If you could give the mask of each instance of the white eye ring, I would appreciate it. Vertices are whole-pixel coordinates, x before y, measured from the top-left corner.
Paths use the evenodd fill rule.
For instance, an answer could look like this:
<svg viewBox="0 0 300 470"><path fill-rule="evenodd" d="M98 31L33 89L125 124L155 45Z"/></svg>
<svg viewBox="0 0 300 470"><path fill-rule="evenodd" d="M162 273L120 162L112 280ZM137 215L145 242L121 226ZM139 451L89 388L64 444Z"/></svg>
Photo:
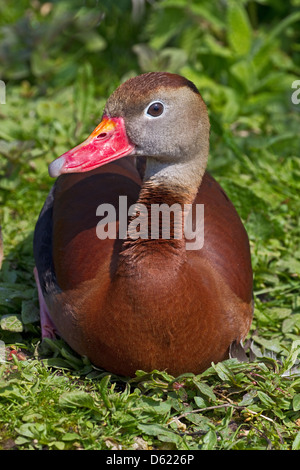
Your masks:
<svg viewBox="0 0 300 470"><path fill-rule="evenodd" d="M165 106L161 101L157 100L156 100L152 102L151 102L145 110L145 116L146 114L147 118L154 119L160 117L164 114L165 110Z"/></svg>

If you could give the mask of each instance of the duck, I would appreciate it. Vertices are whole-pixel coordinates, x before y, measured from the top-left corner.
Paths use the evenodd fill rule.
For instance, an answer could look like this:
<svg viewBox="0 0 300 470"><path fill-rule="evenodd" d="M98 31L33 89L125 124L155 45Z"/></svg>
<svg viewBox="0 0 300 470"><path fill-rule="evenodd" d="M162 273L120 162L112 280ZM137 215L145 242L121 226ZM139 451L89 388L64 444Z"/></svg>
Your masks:
<svg viewBox="0 0 300 470"><path fill-rule="evenodd" d="M55 181L41 210L34 232L34 271L39 297L42 338L61 338L77 353L88 358L94 365L119 376L134 377L138 369L147 372L162 370L176 377L185 373L200 374L213 364L229 359L231 347L243 342L249 331L253 316L253 278L249 240L244 226L234 206L222 188L206 169L209 155L210 125L207 107L195 84L183 76L167 72L149 72L129 79L120 85L107 100L100 123L85 141L52 161L49 166L49 174Z"/></svg>

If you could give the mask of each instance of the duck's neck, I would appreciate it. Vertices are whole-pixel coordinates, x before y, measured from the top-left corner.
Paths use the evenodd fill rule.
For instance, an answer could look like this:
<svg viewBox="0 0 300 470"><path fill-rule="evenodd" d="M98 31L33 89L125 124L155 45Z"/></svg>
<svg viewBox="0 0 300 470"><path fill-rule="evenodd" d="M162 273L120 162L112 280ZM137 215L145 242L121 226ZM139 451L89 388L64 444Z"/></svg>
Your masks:
<svg viewBox="0 0 300 470"><path fill-rule="evenodd" d="M186 255L184 229L184 225L187 208L193 203L206 168L196 170L189 165L179 164L170 169L170 165L156 164L151 161L147 163L143 184L128 227L128 238L123 244L120 259L120 267L123 272L130 266L135 266L140 260L153 265L154 260L158 260L156 265L161 266L160 259L166 262L170 261L174 268L182 262Z"/></svg>
<svg viewBox="0 0 300 470"><path fill-rule="evenodd" d="M157 187L161 186L170 188L176 195L175 198L180 198L181 194L178 194L177 189L179 188L182 190L182 196L191 203L194 199L200 185L206 168L207 158L196 158L192 160L175 163L171 164L168 162L165 163L148 157L144 177L144 184L150 183Z"/></svg>

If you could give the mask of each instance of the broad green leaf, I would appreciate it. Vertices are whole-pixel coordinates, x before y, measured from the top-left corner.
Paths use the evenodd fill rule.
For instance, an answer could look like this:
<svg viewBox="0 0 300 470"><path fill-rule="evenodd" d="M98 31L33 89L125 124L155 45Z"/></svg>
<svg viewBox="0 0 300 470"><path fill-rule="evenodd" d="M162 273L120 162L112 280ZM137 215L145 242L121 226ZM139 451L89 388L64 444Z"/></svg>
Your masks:
<svg viewBox="0 0 300 470"><path fill-rule="evenodd" d="M265 338L254 335L253 338L257 343L263 346L266 350L275 352L275 353L279 354L283 349L283 348L279 340L269 340Z"/></svg>
<svg viewBox="0 0 300 470"><path fill-rule="evenodd" d="M59 404L63 407L68 407L72 408L77 407L84 408L88 408L92 409L95 408L94 401L91 395L86 392L78 390L79 391L76 391L66 392L61 395L59 399Z"/></svg>
<svg viewBox="0 0 300 470"><path fill-rule="evenodd" d="M20 389L16 386L14 386L8 385L8 386L0 388L0 397L2 397L6 399L14 401L20 401L22 402L26 400L26 398Z"/></svg>
<svg viewBox="0 0 300 470"><path fill-rule="evenodd" d="M210 450L214 449L217 442L217 436L215 431L211 429L207 433L204 437L203 440L203 444L202 449L205 450Z"/></svg>
<svg viewBox="0 0 300 470"><path fill-rule="evenodd" d="M234 382L234 377L232 373L228 367L222 362L220 362L216 364L212 364L212 366L222 381L225 381L229 380L230 382Z"/></svg>
<svg viewBox="0 0 300 470"><path fill-rule="evenodd" d="M258 393L254 390L250 390L249 392L244 394L241 401L237 404L240 406L247 406L251 405L254 401L255 398L257 394Z"/></svg>
<svg viewBox="0 0 300 470"><path fill-rule="evenodd" d="M158 414L165 414L169 412L171 408L171 403L165 401L159 400L154 400L153 398L149 397L142 397L139 401L139 406L153 414L157 413Z"/></svg>
<svg viewBox="0 0 300 470"><path fill-rule="evenodd" d="M50 442L47 444L51 447L53 447L59 450L64 450L65 446L65 443L61 441L52 441L54 442Z"/></svg>
<svg viewBox="0 0 300 470"><path fill-rule="evenodd" d="M297 394L293 397L293 410L295 411L299 411L300 409L300 395L299 393Z"/></svg>
<svg viewBox="0 0 300 470"><path fill-rule="evenodd" d="M31 411L27 413L22 417L22 420L25 422L34 422L34 421L42 419L44 417L39 413L35 413Z"/></svg>
<svg viewBox="0 0 300 470"><path fill-rule="evenodd" d="M164 442L172 442L176 443L180 442L181 438L179 435L167 429L162 425L158 424L138 424L138 428L143 432L148 435L157 436L158 439Z"/></svg>
<svg viewBox="0 0 300 470"><path fill-rule="evenodd" d="M99 390L104 403L107 408L109 409L113 406L112 405L109 399L108 388L108 387L110 383L111 376L109 375L105 375L101 380L99 386Z"/></svg>
<svg viewBox="0 0 300 470"><path fill-rule="evenodd" d="M54 357L52 358L47 358L43 359L43 363L44 363L50 367L53 367L59 369L73 369L78 370L78 368L73 366L73 364L69 363L71 362L60 357Z"/></svg>
<svg viewBox="0 0 300 470"><path fill-rule="evenodd" d="M205 408L207 406L205 401L202 397L196 396L195 395L194 400L198 408Z"/></svg>
<svg viewBox="0 0 300 470"><path fill-rule="evenodd" d="M67 360L74 369L79 369L83 367L83 363L81 359L75 356L75 354L72 354L69 350L64 347L62 348L61 349L61 353L63 357Z"/></svg>
<svg viewBox="0 0 300 470"><path fill-rule="evenodd" d="M300 340L295 340L292 344L291 348L287 357L284 361L283 366L283 370L286 371L287 371L293 367L297 360L299 360L300 356Z"/></svg>
<svg viewBox="0 0 300 470"><path fill-rule="evenodd" d="M257 394L259 398L263 405L267 407L267 408L271 408L275 406L276 405L275 401L270 398L265 392L259 391L258 390Z"/></svg>
<svg viewBox="0 0 300 470"><path fill-rule="evenodd" d="M6 314L8 315L3 315L0 321L0 325L3 330L7 330L13 332L22 332L23 330L23 325L21 319L21 315L19 314L14 314L16 315L10 314Z"/></svg>
<svg viewBox="0 0 300 470"><path fill-rule="evenodd" d="M202 395L203 395L207 398L208 398L214 402L216 401L216 397L211 387L205 383L197 380L194 380L194 382Z"/></svg>
<svg viewBox="0 0 300 470"><path fill-rule="evenodd" d="M21 436L18 436L15 440L15 444L18 445L22 445L28 443L32 439Z"/></svg>
<svg viewBox="0 0 300 470"><path fill-rule="evenodd" d="M25 437L31 438L35 438L36 436L36 429L34 424L32 423L27 423L23 424L15 430L18 432L18 433Z"/></svg>
<svg viewBox="0 0 300 470"><path fill-rule="evenodd" d="M291 314L290 312L290 318L286 318L283 322L282 325L282 332L285 333L289 332L293 330L295 326L299 329L300 329L300 314Z"/></svg>
<svg viewBox="0 0 300 470"><path fill-rule="evenodd" d="M76 433L72 432L68 432L66 433L62 436L62 440L65 441L72 441L80 439L80 436Z"/></svg>
<svg viewBox="0 0 300 470"><path fill-rule="evenodd" d="M300 431L299 431L296 436L293 442L292 446L292 450L300 450Z"/></svg>
<svg viewBox="0 0 300 470"><path fill-rule="evenodd" d="M235 52L239 55L246 55L249 51L251 47L252 39L252 32L250 23L246 12L242 4L234 0L230 0L228 5L227 12L227 36L229 44L230 44Z"/></svg>

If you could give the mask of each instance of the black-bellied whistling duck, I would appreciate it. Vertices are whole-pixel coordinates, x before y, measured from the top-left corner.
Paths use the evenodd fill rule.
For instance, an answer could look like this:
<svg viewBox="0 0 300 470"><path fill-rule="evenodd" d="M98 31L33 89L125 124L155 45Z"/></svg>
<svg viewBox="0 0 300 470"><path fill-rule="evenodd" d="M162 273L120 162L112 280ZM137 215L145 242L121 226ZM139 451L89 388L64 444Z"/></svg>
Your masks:
<svg viewBox="0 0 300 470"><path fill-rule="evenodd" d="M159 72L145 74L131 79L120 86L107 101L102 121L85 142L54 160L49 167L50 176L58 178L45 203L36 226L34 244L37 280L41 310L42 335L52 337L56 332L78 353L86 356L96 365L116 374L131 376L139 369L150 371L154 369L166 370L175 376L185 372L199 373L215 363L228 357L230 345L241 341L248 334L252 318L252 272L247 234L234 207L218 183L205 171L209 149L209 121L206 107L195 85L179 75ZM184 230L184 217L172 219L169 238L164 236L162 219L154 219L151 209L154 204L176 205L180 208L204 205L204 243L192 249L188 245L191 241ZM153 225L155 235L131 236L127 225L138 221L140 227ZM136 203L137 212L131 212L124 231L124 213L119 212L120 196L124 196L128 207ZM108 222L106 209L112 205L119 220ZM196 241L202 226L194 221L192 233ZM104 226L109 233L115 235L109 238L99 237L99 230L103 234Z"/></svg>

